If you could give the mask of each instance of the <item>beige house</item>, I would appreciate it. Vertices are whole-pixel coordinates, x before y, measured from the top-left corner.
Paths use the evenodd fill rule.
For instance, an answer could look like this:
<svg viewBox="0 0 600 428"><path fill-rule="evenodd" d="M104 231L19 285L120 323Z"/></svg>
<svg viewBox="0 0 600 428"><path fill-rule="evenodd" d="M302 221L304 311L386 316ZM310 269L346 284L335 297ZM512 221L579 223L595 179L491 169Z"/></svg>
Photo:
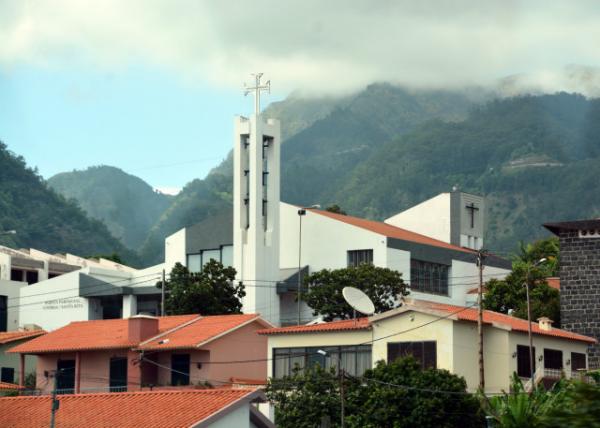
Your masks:
<svg viewBox="0 0 600 428"><path fill-rule="evenodd" d="M434 367L447 370L465 378L469 391L475 391L478 386L478 356L477 309L425 301L410 300L400 308L370 317L311 325L269 329L258 332L268 336L268 351L270 358L268 372L270 376L279 377L290 374L295 365L305 367L318 363L325 367L336 366L340 360L343 368L352 375L359 376L379 360L391 361L403 355L412 355L424 367ZM484 356L486 392L495 393L508 390L511 376L515 372L522 378L529 379L530 371L527 321L491 311L484 311ZM587 368L587 350L589 345L595 343L595 339L554 328L548 319L533 323L533 341L536 381L549 381L563 375L569 378L579 370Z"/></svg>
<svg viewBox="0 0 600 428"><path fill-rule="evenodd" d="M33 330L28 330L5 332L0 332L0 381L8 384L19 383L23 383L24 379L27 374L36 372L36 362L37 360L35 356L25 356L21 357L20 355L8 353L7 351L14 347L47 333L43 330L35 329ZM24 368L23 373L20 369L22 363Z"/></svg>

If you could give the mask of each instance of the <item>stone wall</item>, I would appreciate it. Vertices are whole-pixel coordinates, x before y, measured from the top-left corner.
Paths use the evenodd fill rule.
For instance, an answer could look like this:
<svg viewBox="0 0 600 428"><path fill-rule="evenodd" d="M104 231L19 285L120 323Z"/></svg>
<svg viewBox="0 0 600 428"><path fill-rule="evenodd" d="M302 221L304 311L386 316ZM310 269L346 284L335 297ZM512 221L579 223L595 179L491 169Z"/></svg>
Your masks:
<svg viewBox="0 0 600 428"><path fill-rule="evenodd" d="M560 283L561 327L566 330L594 337L600 341L600 238L580 238L577 230L561 230L559 235L560 241ZM600 368L600 345L590 346L589 363L589 368Z"/></svg>

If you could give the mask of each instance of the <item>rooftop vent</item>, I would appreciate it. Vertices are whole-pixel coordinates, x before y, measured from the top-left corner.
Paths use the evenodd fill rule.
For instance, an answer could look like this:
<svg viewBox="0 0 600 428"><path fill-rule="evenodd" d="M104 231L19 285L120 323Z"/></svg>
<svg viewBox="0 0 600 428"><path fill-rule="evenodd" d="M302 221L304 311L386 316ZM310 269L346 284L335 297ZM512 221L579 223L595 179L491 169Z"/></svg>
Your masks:
<svg viewBox="0 0 600 428"><path fill-rule="evenodd" d="M538 319L539 325L540 330L546 331L550 331L552 328L552 326L553 320L552 320L547 317L542 317Z"/></svg>

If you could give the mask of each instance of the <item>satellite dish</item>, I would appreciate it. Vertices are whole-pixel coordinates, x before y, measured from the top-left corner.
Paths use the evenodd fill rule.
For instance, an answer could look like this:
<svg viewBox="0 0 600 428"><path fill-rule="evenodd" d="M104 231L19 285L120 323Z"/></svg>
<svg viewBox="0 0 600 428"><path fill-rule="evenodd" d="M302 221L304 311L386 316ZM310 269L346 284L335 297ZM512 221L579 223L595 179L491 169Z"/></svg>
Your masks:
<svg viewBox="0 0 600 428"><path fill-rule="evenodd" d="M343 296L347 303L356 311L361 313L365 315L370 315L374 314L375 310L374 304L368 296L361 290L354 287L344 287L342 291Z"/></svg>

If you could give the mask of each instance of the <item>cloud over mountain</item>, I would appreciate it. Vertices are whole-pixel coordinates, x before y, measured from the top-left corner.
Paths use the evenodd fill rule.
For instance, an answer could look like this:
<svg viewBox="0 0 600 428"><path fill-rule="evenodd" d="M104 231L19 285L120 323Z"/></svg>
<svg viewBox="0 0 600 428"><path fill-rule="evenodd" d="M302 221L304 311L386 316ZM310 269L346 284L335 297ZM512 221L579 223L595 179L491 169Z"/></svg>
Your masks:
<svg viewBox="0 0 600 428"><path fill-rule="evenodd" d="M525 85L541 88L596 91L596 85L582 85L581 73L574 74L564 67L570 64L586 64L594 82L598 82L598 61L596 41L600 39L600 3L589 1L570 2L516 1L479 2L475 1L321 1L311 0L279 2L272 0L243 1L131 0L101 0L90 2L71 0L46 0L13 2L0 0L0 65L8 67L22 63L33 63L50 67L66 67L74 60L110 69L140 62L168 69L193 82L198 79L227 87L238 87L251 71L262 70L287 90L301 87L304 91L325 92L350 91L374 81L386 81L420 87L442 87L487 84L508 75L518 75Z"/></svg>

